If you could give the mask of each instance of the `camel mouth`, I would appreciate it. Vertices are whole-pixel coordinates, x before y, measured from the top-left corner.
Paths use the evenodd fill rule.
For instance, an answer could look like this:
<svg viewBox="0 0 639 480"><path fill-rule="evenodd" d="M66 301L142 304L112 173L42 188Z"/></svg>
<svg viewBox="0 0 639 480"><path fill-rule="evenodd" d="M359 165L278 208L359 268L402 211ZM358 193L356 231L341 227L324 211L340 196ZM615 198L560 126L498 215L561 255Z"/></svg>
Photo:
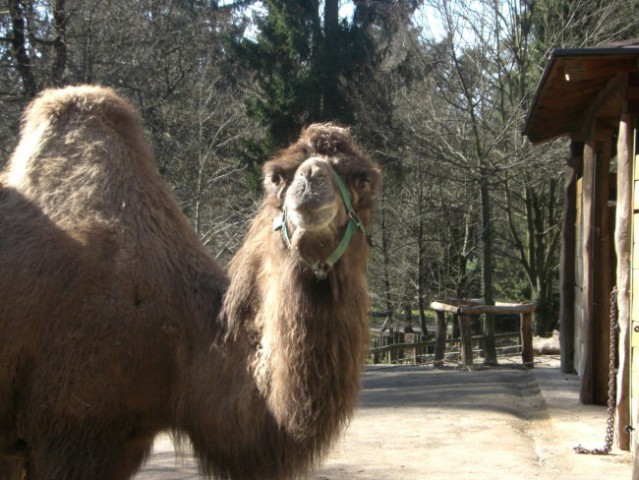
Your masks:
<svg viewBox="0 0 639 480"><path fill-rule="evenodd" d="M287 211L287 215L292 227L296 229L302 229L306 231L314 231L327 230L339 213L339 204L336 200L328 204L314 201L313 202L296 204L293 202L286 202L285 207Z"/></svg>

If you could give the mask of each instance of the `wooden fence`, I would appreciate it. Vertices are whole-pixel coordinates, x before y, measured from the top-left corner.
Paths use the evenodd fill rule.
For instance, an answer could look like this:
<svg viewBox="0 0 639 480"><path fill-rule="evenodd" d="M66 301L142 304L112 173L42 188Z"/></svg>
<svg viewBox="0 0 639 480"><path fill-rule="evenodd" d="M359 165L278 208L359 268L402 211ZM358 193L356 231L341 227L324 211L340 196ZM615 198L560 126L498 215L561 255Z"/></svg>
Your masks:
<svg viewBox="0 0 639 480"><path fill-rule="evenodd" d="M373 339L370 354L371 363L401 363L408 364L435 363L436 339L422 340L420 334L398 332L394 331L387 335L383 335ZM496 339L508 343L502 349L512 353L521 351L520 332L505 332L494 335ZM451 358L461 358L461 338L445 338L444 356ZM471 335L471 345L480 345L484 339L484 335ZM437 361L436 366L443 366L443 358ZM475 353L480 349L474 348Z"/></svg>
<svg viewBox="0 0 639 480"><path fill-rule="evenodd" d="M497 314L518 314L520 318L520 332L495 334L493 340L511 338L520 338L522 363L532 369L534 358L532 340L532 315L536 307L533 303L522 304L518 303L499 303L495 305L484 305L467 300L447 300L432 302L430 308L436 311L435 339L423 340L416 334L405 334L401 332L395 332L391 335L381 337L375 340L370 353L373 363L387 362L392 363L402 362L407 363L417 363L422 359L432 354L435 367L443 367L446 346L455 344L459 345L461 363L469 367L473 365L473 344L485 342L485 335L472 335L471 326L474 319L481 315L488 313ZM459 325L460 335L458 339L447 338L447 327L446 316L448 312Z"/></svg>

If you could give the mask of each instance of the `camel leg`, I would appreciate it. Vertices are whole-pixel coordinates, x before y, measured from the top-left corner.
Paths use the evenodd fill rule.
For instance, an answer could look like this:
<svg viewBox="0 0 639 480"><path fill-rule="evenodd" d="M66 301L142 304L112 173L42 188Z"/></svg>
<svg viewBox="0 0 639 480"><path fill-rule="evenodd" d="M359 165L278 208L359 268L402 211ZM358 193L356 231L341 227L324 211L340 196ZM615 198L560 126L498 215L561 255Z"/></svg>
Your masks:
<svg viewBox="0 0 639 480"><path fill-rule="evenodd" d="M22 467L22 459L15 457L5 457L0 459L0 480L23 480L24 476L24 471Z"/></svg>
<svg viewBox="0 0 639 480"><path fill-rule="evenodd" d="M121 441L115 440L112 435L102 436L98 435L89 440L81 440L71 435L64 435L46 439L46 443L39 447L32 447L26 474L26 480L128 480L140 466L152 447L153 436L143 437Z"/></svg>
<svg viewBox="0 0 639 480"><path fill-rule="evenodd" d="M28 454L28 450L26 445L11 429L7 428L0 437L0 480L24 480L25 476L24 467Z"/></svg>

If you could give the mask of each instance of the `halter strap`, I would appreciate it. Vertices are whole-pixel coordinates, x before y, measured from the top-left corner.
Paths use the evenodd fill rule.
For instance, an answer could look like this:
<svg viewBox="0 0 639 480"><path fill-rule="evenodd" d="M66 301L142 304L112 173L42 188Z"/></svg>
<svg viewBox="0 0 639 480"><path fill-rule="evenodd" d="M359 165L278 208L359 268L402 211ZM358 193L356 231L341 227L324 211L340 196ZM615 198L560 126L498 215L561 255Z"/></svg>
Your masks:
<svg viewBox="0 0 639 480"><path fill-rule="evenodd" d="M340 242L335 249L321 265L316 262L312 262L302 256L299 257L304 263L312 269L315 276L319 281L327 278L328 274L333 267L339 260L349 246L352 236L359 227L368 239L367 233L360 219L353 209L350 194L342 179L331 166L331 171L340 192L349 220L342 238ZM281 230L286 245L290 248L292 247L290 236L288 230L286 209L283 205L281 214L276 218L273 226L274 230Z"/></svg>

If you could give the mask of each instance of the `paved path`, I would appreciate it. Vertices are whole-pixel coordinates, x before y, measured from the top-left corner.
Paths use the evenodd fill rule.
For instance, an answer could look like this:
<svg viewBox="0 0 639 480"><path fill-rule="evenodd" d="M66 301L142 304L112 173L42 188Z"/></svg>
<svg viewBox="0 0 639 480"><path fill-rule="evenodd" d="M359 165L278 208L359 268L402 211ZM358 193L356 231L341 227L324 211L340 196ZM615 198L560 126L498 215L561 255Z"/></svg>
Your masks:
<svg viewBox="0 0 639 480"><path fill-rule="evenodd" d="M627 452L615 452L608 456L586 456L574 454L572 448L580 443L588 447L602 446L605 432L605 407L581 406L577 399L578 379L573 375L561 375L556 361L543 361L532 371L507 366L469 371L451 367L436 371L431 367L370 367L366 370L361 401L353 422L322 467L307 479L314 480L335 480L512 479L611 480L631 478L631 459ZM190 456L177 460L168 437L160 437L156 443L155 453L136 479L183 480L200 478Z"/></svg>

